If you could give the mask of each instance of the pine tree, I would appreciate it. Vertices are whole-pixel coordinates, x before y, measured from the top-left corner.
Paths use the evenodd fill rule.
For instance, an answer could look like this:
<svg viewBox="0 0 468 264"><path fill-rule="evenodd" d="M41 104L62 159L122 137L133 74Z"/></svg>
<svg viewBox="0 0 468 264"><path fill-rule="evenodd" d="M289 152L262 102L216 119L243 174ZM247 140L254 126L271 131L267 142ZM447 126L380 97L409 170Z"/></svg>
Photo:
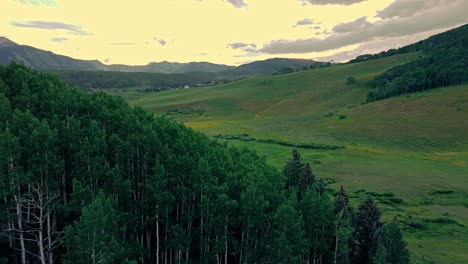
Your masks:
<svg viewBox="0 0 468 264"><path fill-rule="evenodd" d="M304 169L304 165L302 162L302 158L300 154L297 150L294 149L292 153L292 159L289 160L283 170L287 180L287 187L291 188L293 187L297 188L299 186L301 177L303 174Z"/></svg>
<svg viewBox="0 0 468 264"><path fill-rule="evenodd" d="M299 180L298 190L301 196L310 186L311 186L314 184L315 180L315 176L313 172L309 163L306 163L304 167L303 171Z"/></svg>
<svg viewBox="0 0 468 264"><path fill-rule="evenodd" d="M349 197L346 192L343 186L344 185L341 185L340 190L335 197L334 207L335 209L336 214L337 213L343 210L344 210L350 213L351 209L349 205Z"/></svg>
<svg viewBox="0 0 468 264"><path fill-rule="evenodd" d="M354 250L353 262L366 264L371 262L372 256L372 250L375 244L375 235L377 231L381 225L380 221L381 213L379 209L376 206L371 196L368 196L360 205L356 216L355 223L355 233L354 235L356 246Z"/></svg>
<svg viewBox="0 0 468 264"><path fill-rule="evenodd" d="M286 187L288 188L295 189L298 195L298 199L301 200L304 193L308 188L314 184L315 180L315 176L312 171L311 167L309 163L304 163L300 154L297 150L293 150L291 160L288 161L283 170L285 176L287 181Z"/></svg>

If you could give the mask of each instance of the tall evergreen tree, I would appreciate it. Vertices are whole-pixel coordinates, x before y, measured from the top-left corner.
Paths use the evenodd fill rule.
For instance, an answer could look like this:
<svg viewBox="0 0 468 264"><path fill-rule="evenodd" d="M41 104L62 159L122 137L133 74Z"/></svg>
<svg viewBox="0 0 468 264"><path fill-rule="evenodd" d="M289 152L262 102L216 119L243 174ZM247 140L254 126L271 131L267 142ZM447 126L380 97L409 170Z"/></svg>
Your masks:
<svg viewBox="0 0 468 264"><path fill-rule="evenodd" d="M313 173L309 163L304 163L300 154L297 150L293 150L292 154L292 158L288 161L283 170L285 176L287 181L286 186L288 188L294 188L297 192L299 200L301 199L304 193L315 181L315 176Z"/></svg>
<svg viewBox="0 0 468 264"><path fill-rule="evenodd" d="M379 209L376 206L371 196L367 196L367 197L360 205L357 212L355 222L355 231L354 235L356 246L354 250L353 263L366 264L371 263L373 246L375 245L375 235L377 231L381 225L380 221L381 213Z"/></svg>

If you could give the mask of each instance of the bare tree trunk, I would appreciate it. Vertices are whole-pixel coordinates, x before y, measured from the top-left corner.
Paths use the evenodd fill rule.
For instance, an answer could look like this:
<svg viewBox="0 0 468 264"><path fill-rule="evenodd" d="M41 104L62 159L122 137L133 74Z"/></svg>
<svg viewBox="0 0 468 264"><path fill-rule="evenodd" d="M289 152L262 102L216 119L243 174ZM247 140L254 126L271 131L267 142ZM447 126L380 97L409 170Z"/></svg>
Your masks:
<svg viewBox="0 0 468 264"><path fill-rule="evenodd" d="M159 264L159 255L160 249L159 244L160 246L159 229L159 212L156 217L157 218L156 225L156 264Z"/></svg>
<svg viewBox="0 0 468 264"><path fill-rule="evenodd" d="M66 183L66 173L65 170L62 174L62 189L63 201L64 205L67 205L67 200Z"/></svg>
<svg viewBox="0 0 468 264"><path fill-rule="evenodd" d="M48 254L49 264L53 264L54 260L54 257L52 247L52 236L51 232L52 228L50 216L51 215L49 211L47 214L47 238L49 243L48 244Z"/></svg>
<svg viewBox="0 0 468 264"><path fill-rule="evenodd" d="M37 231L38 235L38 240L37 242L39 253L41 264L45 264L47 263L44 250L45 251L43 243L43 202L42 197L38 197L38 202L39 218L38 216L39 227Z"/></svg>
<svg viewBox="0 0 468 264"><path fill-rule="evenodd" d="M338 245L339 237L338 239L338 234L336 234L335 239L335 245L334 260L334 264L337 264L337 257Z"/></svg>
<svg viewBox="0 0 468 264"><path fill-rule="evenodd" d="M23 223L22 216L22 212L20 202L17 197L18 196L14 195L14 199L16 203L17 222L18 228L19 238L20 242L21 256L21 262L22 264L26 264L26 252L24 240L23 228L22 221Z"/></svg>
<svg viewBox="0 0 468 264"><path fill-rule="evenodd" d="M228 256L228 239L227 235L228 231L228 218L226 215L226 221L224 233L225 237L225 252L224 263L227 264Z"/></svg>
<svg viewBox="0 0 468 264"><path fill-rule="evenodd" d="M241 248L240 253L239 264L243 263L242 262L243 257L243 253L244 237L244 231L242 231L241 238L241 244L240 242Z"/></svg>

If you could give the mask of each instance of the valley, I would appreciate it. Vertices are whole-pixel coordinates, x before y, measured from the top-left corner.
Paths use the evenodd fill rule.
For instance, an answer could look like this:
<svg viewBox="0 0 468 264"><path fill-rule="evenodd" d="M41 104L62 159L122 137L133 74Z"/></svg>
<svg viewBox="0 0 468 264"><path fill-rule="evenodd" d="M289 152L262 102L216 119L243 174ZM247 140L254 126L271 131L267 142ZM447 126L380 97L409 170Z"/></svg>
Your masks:
<svg viewBox="0 0 468 264"><path fill-rule="evenodd" d="M400 203L383 203L385 215L389 220L395 216L407 224L405 232L412 254L418 257L416 263L459 263L466 258L468 214L468 186L465 179L468 174L468 141L467 118L468 100L467 85L448 87L420 93L404 95L370 103L364 103L367 95L367 81L389 68L411 61L419 57L421 53L409 53L356 64L351 64L278 76L255 78L214 87L189 89L150 94L116 92L131 103L159 115L165 115L220 141L225 141L232 146L249 148L266 157L266 161L280 170L294 148L272 143L259 142L258 139L307 144L321 144L345 147L337 150L298 148L306 161L310 162L314 171L320 177L333 179L333 189L343 185L359 198L362 191L382 193L392 193L404 200ZM416 218L429 222L430 230L411 228L409 223ZM457 223L432 223L430 219L450 218ZM437 240L442 240L449 246L441 251L436 249ZM347 85L346 80L350 76L357 78L355 83ZM433 195L434 192L450 192L446 194Z"/></svg>

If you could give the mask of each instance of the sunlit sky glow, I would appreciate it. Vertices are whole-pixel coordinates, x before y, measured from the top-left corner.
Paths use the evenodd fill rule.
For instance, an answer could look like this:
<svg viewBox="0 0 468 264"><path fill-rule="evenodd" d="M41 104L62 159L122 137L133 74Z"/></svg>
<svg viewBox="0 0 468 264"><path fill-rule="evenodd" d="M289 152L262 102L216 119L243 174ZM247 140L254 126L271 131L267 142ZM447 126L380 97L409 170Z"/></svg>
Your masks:
<svg viewBox="0 0 468 264"><path fill-rule="evenodd" d="M468 0L267 0L138 0L134 1L110 0L0 0L0 34L20 44L27 45L80 59L97 59L104 63L140 65L155 61L175 61L179 62L202 61L236 65L246 62L274 57L304 58L343 61L364 53L371 53L408 44L445 30L468 22Z"/></svg>

